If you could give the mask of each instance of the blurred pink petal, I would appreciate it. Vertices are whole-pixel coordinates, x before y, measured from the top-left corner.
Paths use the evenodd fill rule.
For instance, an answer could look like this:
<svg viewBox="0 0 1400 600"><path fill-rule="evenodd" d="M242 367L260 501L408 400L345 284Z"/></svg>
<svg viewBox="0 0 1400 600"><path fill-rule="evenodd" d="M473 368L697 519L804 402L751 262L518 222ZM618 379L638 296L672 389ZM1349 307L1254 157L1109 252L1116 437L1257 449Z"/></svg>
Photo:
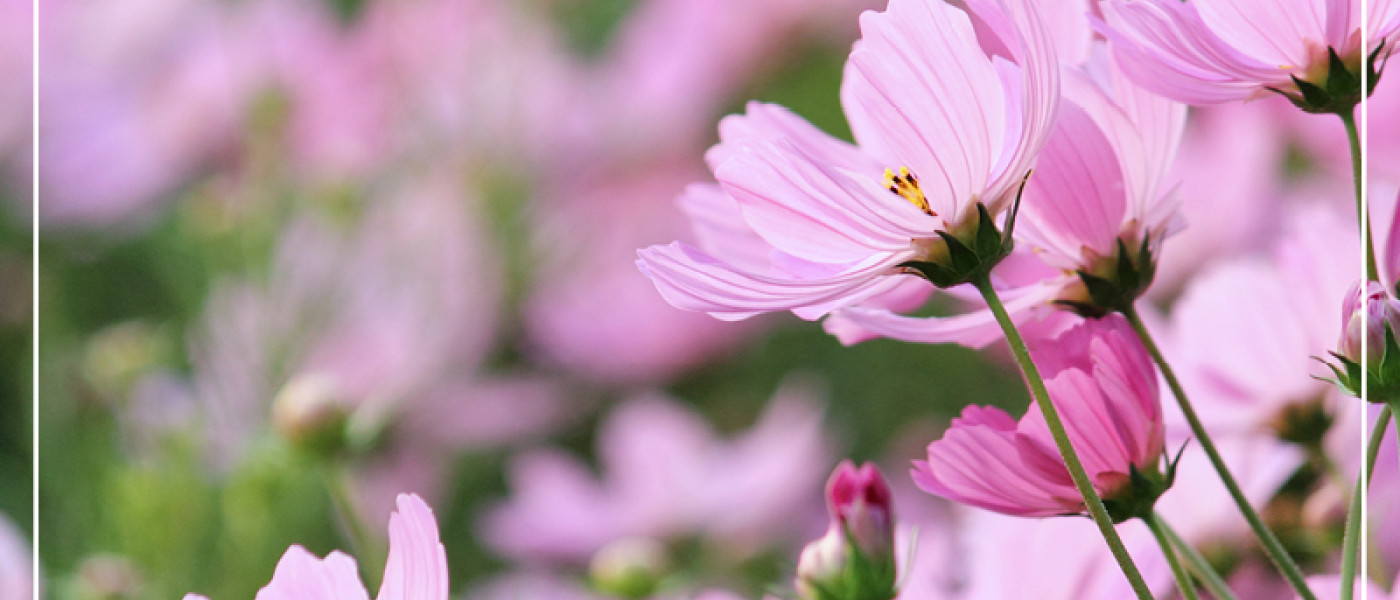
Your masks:
<svg viewBox="0 0 1400 600"><path fill-rule="evenodd" d="M966 542L967 586L959 598L976 598L980 600L1120 600L1134 595L1116 562L1104 548L1101 535L1088 519L1019 519L981 511L973 511L963 519L961 536ZM1118 525L1118 531L1149 586L1160 595L1172 590L1172 574L1159 549L1142 523L1133 521Z"/></svg>
<svg viewBox="0 0 1400 600"><path fill-rule="evenodd" d="M34 599L33 558L26 536L12 523L4 515L0 514L0 598L19 600Z"/></svg>
<svg viewBox="0 0 1400 600"><path fill-rule="evenodd" d="M705 138L716 112L754 76L775 63L800 33L819 27L855 22L861 8L874 8L879 0L764 0L645 0L625 18L612 43L591 73L586 104L571 109L584 111L591 137L627 157L653 152L658 145Z"/></svg>
<svg viewBox="0 0 1400 600"><path fill-rule="evenodd" d="M1306 580L1309 589L1315 592L1316 600L1340 600L1342 576L1333 574L1309 576ZM1387 594L1383 588L1374 582L1361 580L1358 576L1353 587L1354 598L1385 600L1395 597Z"/></svg>
<svg viewBox="0 0 1400 600"><path fill-rule="evenodd" d="M42 220L52 227L134 227L150 217L176 186L187 181L223 147L235 140L244 102L251 97L255 68L235 44L230 9L213 4L178 0L79 2L57 0L45 3L40 53L44 56L44 82L40 89L41 131L40 179Z"/></svg>
<svg viewBox="0 0 1400 600"><path fill-rule="evenodd" d="M625 537L668 538L695 532L721 541L742 553L785 536L806 525L791 519L792 514L816 496L828 458L817 408L802 394L784 390L751 430L729 440L719 440L704 420L664 397L643 397L619 406L603 423L598 442L601 482L573 456L555 451L534 451L518 457L508 472L514 497L488 514L483 522L484 536L494 548L512 557L582 562L608 542Z"/></svg>
<svg viewBox="0 0 1400 600"><path fill-rule="evenodd" d="M686 197L712 196L727 200L716 188L684 187L694 179L694 170L675 161L659 161L641 173L593 178L581 177L566 189L546 196L549 209L540 212L535 249L541 258L524 310L526 333L543 363L555 364L595 380L632 383L665 380L733 347L755 328L752 324L719 323L705 315L674 310L657 294L652 283L631 264L637 247L686 235L684 215L666 200L685 190ZM724 211L726 206L699 201L686 204L683 209ZM742 221L724 223L721 216L699 222L736 229ZM701 239L713 234L701 231Z"/></svg>
<svg viewBox="0 0 1400 600"><path fill-rule="evenodd" d="M1178 464L1177 476L1172 488L1163 495L1156 507L1159 515L1185 539L1198 547L1221 543L1245 547L1254 546L1253 534L1198 443L1188 438L1189 432L1183 429L1174 435L1169 434L1168 451L1174 454L1184 443L1185 449ZM1220 437L1216 439L1217 448L1239 483L1247 499L1256 507L1265 505L1305 460L1301 449L1266 435Z"/></svg>
<svg viewBox="0 0 1400 600"><path fill-rule="evenodd" d="M1236 258L1208 268L1193 281L1173 310L1166 354L1186 386L1205 423L1214 432L1248 433L1270 425L1284 407L1325 397L1334 386L1312 377L1327 373L1314 356L1322 356L1337 343L1336 316L1341 313L1345 292L1359 270L1355 225L1341 211L1319 205L1290 211L1282 238L1268 255Z"/></svg>
<svg viewBox="0 0 1400 600"><path fill-rule="evenodd" d="M1283 215L1276 210L1287 141L1277 126L1279 115L1300 112L1283 98L1265 98L1246 105L1222 105L1193 109L1172 172L1172 180L1179 181L1180 215L1186 226L1173 236L1168 251L1163 251L1151 293L1152 298L1168 298L1180 291L1182 285L1206 265L1243 252L1262 250ZM1259 110L1262 104L1268 104L1272 110Z"/></svg>

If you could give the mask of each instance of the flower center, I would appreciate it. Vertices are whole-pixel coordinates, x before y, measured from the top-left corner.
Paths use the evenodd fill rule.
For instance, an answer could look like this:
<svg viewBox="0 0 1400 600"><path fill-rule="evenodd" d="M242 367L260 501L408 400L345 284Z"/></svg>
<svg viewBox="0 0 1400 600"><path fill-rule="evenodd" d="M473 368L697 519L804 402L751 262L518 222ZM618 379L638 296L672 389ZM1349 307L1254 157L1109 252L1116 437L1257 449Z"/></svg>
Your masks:
<svg viewBox="0 0 1400 600"><path fill-rule="evenodd" d="M884 174L884 184L889 191L903 198L930 216L936 216L932 210L915 177L907 167L901 167L898 174L887 168Z"/></svg>

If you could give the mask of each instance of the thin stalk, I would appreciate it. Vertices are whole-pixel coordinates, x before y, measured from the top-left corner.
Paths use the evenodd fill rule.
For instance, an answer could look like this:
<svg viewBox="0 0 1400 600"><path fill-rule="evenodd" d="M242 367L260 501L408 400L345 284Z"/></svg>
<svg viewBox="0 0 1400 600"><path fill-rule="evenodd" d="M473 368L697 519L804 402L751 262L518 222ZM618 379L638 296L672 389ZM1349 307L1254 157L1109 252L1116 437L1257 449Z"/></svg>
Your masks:
<svg viewBox="0 0 1400 600"><path fill-rule="evenodd" d="M1363 244L1366 254L1366 271L1368 280L1378 280L1378 271L1372 240L1369 214L1364 210L1363 193L1362 162L1362 150L1354 110L1339 114L1346 129L1350 150L1355 197L1358 219L1358 226L1362 233Z"/></svg>
<svg viewBox="0 0 1400 600"><path fill-rule="evenodd" d="M1153 511L1149 513L1142 519L1147 525L1160 546L1176 579L1177 586L1184 600L1199 600L1195 585L1191 577L1182 566L1157 514Z"/></svg>
<svg viewBox="0 0 1400 600"><path fill-rule="evenodd" d="M1042 377L1034 363L1024 342L1001 302L987 275L983 274L972 282L980 292L1002 328L1014 355L1029 383L1035 403L1041 412L1078 491L1084 499L1087 510L1103 536L1111 552L1140 600L1152 600L1152 595L1134 562L1128 553L1101 499L1095 490L1070 441L1062 421L1050 398Z"/></svg>
<svg viewBox="0 0 1400 600"><path fill-rule="evenodd" d="M378 543L365 526L356 507L351 493L349 476L341 466L334 464L328 464L323 466L323 478L332 503L360 565L375 565L384 563L385 555L381 553ZM363 580L369 589L376 589L380 582L380 574L371 569L361 572Z"/></svg>
<svg viewBox="0 0 1400 600"><path fill-rule="evenodd" d="M1393 418L1396 415L1400 415L1400 399L1390 399L1387 403L1387 407ZM1372 467L1375 460L1374 453L1376 452L1368 450L1368 470ZM1400 425L1397 425L1396 431L1397 439L1397 443L1400 444Z"/></svg>
<svg viewBox="0 0 1400 600"><path fill-rule="evenodd" d="M1160 524L1169 539L1187 560L1187 565L1197 580L1201 581L1216 600L1238 600L1221 577L1203 556L1193 547L1177 534L1169 524L1159 519Z"/></svg>
<svg viewBox="0 0 1400 600"><path fill-rule="evenodd" d="M1158 366L1171 389L1194 435L1203 448L1222 481L1272 562L1303 600L1318 600L1307 586L1299 567L1248 501L1234 477L1229 470L1193 408L1182 386L1152 338L1134 307L1130 306L1123 312Z"/></svg>
<svg viewBox="0 0 1400 600"><path fill-rule="evenodd" d="M1359 474L1348 512L1345 528L1343 544L1343 557L1341 567L1341 600L1352 600L1353 591L1360 547L1362 505L1386 429L1391 417L1392 411L1391 407L1384 407L1381 412L1368 441L1366 460Z"/></svg>

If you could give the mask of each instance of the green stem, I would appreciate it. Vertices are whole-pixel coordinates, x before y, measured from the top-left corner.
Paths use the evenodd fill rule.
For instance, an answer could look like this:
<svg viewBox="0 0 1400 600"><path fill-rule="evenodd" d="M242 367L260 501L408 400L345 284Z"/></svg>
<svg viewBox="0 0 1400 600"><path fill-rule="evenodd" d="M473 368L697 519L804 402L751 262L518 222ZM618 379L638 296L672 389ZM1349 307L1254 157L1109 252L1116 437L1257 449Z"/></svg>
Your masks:
<svg viewBox="0 0 1400 600"><path fill-rule="evenodd" d="M1400 399L1392 399L1387 402L1387 407L1391 416L1400 415ZM1374 467L1375 458L1374 454L1378 453L1378 448L1373 451L1368 449L1368 477L1370 473L1370 469ZM1397 439L1397 443L1400 444L1400 424L1397 424L1396 431ZM1384 416L1384 411L1381 415Z"/></svg>
<svg viewBox="0 0 1400 600"><path fill-rule="evenodd" d="M1001 302L987 275L983 274L972 282L981 293L1002 328L1014 355L1029 383L1035 403L1041 412L1077 489L1084 499L1087 510L1103 536L1111 552L1140 600L1152 600L1152 595L1131 557L1128 553L1101 499L1095 490L1070 441L1064 426L1055 407L1051 401L1043 380L1031 357L1028 349Z"/></svg>
<svg viewBox="0 0 1400 600"><path fill-rule="evenodd" d="M1188 399L1184 390L1133 306L1129 306L1123 313L1128 319L1161 371L1177 400L1178 404L1190 427L1230 494L1272 562L1303 600L1318 600L1306 584L1300 569L1249 502L1223 460Z"/></svg>
<svg viewBox="0 0 1400 600"><path fill-rule="evenodd" d="M1204 557L1193 547L1182 538L1164 521L1158 521L1169 539L1187 560L1188 566L1195 577L1204 584L1216 600L1238 600L1220 576Z"/></svg>
<svg viewBox="0 0 1400 600"><path fill-rule="evenodd" d="M333 464L326 464L323 469L323 478L332 503L341 523L345 529L348 540L358 560L364 582L369 589L378 589L380 574L371 568L366 571L363 567L367 565L383 565L386 555L381 553L377 541L365 526L355 505L350 488L350 477L343 467Z"/></svg>
<svg viewBox="0 0 1400 600"><path fill-rule="evenodd" d="M1364 211L1363 192L1362 159L1362 150L1353 108L1351 112L1339 113L1346 129L1350 149L1355 197L1358 219L1358 226L1362 233L1362 239L1366 254L1366 267L1367 279L1373 281L1378 280L1378 272L1374 249L1372 242L1370 216Z"/></svg>
<svg viewBox="0 0 1400 600"><path fill-rule="evenodd" d="M1341 567L1341 600L1352 600L1356 569L1360 547L1362 505L1374 466L1393 409L1387 407L1382 409L1368 441L1366 460L1359 474L1347 516L1343 544L1343 557Z"/></svg>
<svg viewBox="0 0 1400 600"><path fill-rule="evenodd" d="M1154 511L1147 514L1143 519L1160 546L1176 579L1177 586L1181 593L1184 600L1199 600L1194 582L1191 577L1182 566L1157 513Z"/></svg>

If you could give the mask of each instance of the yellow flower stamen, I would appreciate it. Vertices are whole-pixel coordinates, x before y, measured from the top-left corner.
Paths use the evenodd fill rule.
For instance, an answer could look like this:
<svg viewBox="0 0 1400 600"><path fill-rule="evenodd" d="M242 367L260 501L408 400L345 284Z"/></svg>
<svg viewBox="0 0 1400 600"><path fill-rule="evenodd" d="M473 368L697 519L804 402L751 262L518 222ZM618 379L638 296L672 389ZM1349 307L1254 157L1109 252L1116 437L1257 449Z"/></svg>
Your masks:
<svg viewBox="0 0 1400 600"><path fill-rule="evenodd" d="M886 168L884 175L884 185L891 192L902 197L927 214L935 215L930 206L915 177L907 167L901 167L897 176L893 170Z"/></svg>

